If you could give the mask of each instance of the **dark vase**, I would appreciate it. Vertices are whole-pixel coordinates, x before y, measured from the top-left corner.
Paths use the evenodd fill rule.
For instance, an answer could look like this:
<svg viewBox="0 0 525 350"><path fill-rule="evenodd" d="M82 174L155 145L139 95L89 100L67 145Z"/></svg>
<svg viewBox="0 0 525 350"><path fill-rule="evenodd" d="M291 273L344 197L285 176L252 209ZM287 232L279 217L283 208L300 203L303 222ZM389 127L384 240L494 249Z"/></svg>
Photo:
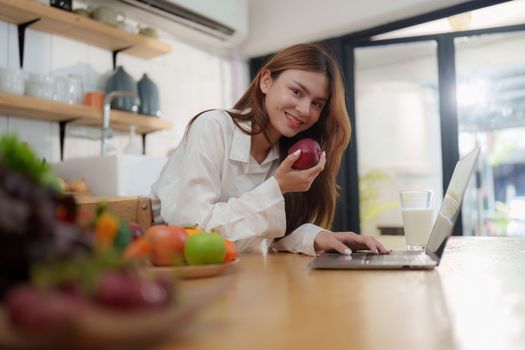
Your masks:
<svg viewBox="0 0 525 350"><path fill-rule="evenodd" d="M161 114L160 109L160 102L159 91L157 86L145 73L141 79L138 83L138 90L140 101L139 113L142 114L160 117Z"/></svg>
<svg viewBox="0 0 525 350"><path fill-rule="evenodd" d="M72 10L72 0L50 0L50 6L54 7L71 12Z"/></svg>
<svg viewBox="0 0 525 350"><path fill-rule="evenodd" d="M105 93L109 93L115 91L129 91L134 92L137 96L137 87L135 82L131 76L126 72L122 66L118 66L113 74L109 78L106 83ZM124 96L126 97L119 97L114 99L111 104L111 108L130 112L135 113L137 112L138 108L136 104L136 99L132 97Z"/></svg>

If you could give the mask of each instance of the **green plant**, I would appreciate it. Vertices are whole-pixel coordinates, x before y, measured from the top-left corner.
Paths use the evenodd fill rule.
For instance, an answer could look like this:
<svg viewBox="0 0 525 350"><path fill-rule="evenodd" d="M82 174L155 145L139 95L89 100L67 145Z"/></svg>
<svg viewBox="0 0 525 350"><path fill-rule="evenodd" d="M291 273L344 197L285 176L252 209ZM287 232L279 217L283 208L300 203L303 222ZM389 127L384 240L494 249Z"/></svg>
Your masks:
<svg viewBox="0 0 525 350"><path fill-rule="evenodd" d="M489 220L493 222L494 228L494 234L499 235L507 235L507 227L511 220L510 215L510 209L507 204L502 202L496 201L495 205L495 209L490 215Z"/></svg>
<svg viewBox="0 0 525 350"><path fill-rule="evenodd" d="M379 187L390 180L390 176L384 171L380 169L376 169L369 171L360 177L359 182L360 206L360 219L361 225L365 225L386 210L398 207L399 203L395 201L384 203L378 202L379 191Z"/></svg>
<svg viewBox="0 0 525 350"><path fill-rule="evenodd" d="M518 140L516 135L501 132L496 130L492 134L493 138L492 143L492 149L488 156L488 161L491 166L494 167L498 166L509 159L514 154L519 151L517 144L518 144Z"/></svg>
<svg viewBox="0 0 525 350"><path fill-rule="evenodd" d="M59 187L57 178L52 171L51 167L44 161L38 158L31 148L25 143L20 140L16 134L9 135L4 135L0 137L0 162L12 171L22 173L30 177L38 184L45 187L50 187L58 191Z"/></svg>

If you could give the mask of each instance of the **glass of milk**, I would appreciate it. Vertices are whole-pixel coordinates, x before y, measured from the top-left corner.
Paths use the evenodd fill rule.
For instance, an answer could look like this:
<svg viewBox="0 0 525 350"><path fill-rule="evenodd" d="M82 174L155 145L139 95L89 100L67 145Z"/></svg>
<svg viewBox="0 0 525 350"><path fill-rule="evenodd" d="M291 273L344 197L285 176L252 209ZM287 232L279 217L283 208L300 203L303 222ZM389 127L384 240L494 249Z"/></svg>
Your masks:
<svg viewBox="0 0 525 350"><path fill-rule="evenodd" d="M432 190L413 190L409 191L400 191L401 204L401 208L404 226L405 238L408 250L424 250L428 240L432 229L433 219L433 200L434 194Z"/></svg>

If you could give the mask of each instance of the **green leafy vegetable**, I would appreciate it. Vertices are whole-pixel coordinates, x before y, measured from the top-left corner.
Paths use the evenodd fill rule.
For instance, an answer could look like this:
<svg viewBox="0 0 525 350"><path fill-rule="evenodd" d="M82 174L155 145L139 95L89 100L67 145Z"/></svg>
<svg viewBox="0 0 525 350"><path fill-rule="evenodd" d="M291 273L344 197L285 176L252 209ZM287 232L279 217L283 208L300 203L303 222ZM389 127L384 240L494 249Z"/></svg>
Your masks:
<svg viewBox="0 0 525 350"><path fill-rule="evenodd" d="M30 147L25 143L20 141L16 134L1 136L0 139L0 158L2 163L14 172L20 172L25 174L31 178L41 186L48 187L59 190L59 186L57 178L52 171L49 165L44 161L38 158Z"/></svg>

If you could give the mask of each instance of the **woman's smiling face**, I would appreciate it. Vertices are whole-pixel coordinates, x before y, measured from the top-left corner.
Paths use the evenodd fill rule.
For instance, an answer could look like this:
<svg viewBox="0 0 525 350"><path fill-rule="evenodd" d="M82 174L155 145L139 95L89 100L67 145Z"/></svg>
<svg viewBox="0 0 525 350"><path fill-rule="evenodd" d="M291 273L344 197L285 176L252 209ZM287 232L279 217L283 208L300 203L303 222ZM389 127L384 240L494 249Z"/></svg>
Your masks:
<svg viewBox="0 0 525 350"><path fill-rule="evenodd" d="M276 142L281 136L292 137L301 132L308 129L318 121L321 113L329 97L328 86L328 80L325 74L316 72L305 71L301 70L290 69L282 72L277 78L273 79L269 70L263 72L260 83L260 89L266 95L265 102L265 106L270 122L269 134L272 142Z"/></svg>

